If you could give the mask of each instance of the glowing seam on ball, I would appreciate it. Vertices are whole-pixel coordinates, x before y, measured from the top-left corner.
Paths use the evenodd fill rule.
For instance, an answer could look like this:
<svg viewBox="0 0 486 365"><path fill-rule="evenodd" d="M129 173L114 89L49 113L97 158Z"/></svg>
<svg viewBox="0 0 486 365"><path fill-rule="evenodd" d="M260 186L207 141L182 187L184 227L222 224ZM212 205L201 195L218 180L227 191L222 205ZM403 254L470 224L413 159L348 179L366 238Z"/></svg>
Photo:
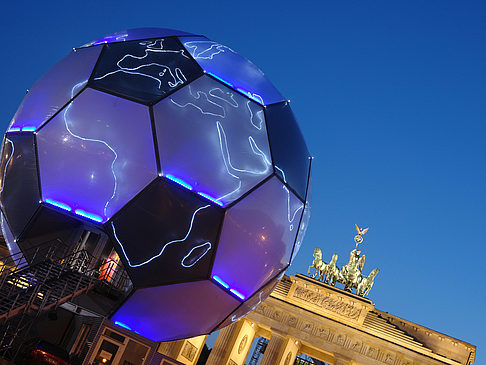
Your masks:
<svg viewBox="0 0 486 365"><path fill-rule="evenodd" d="M258 303L254 305L251 309L242 315L237 318L236 319L236 315L233 315L231 318L231 322L235 322L244 317L255 309L260 305L262 301L262 296L263 292L262 290L259 294L259 299Z"/></svg>
<svg viewBox="0 0 486 365"><path fill-rule="evenodd" d="M232 191L222 196L214 199L219 201L238 192L241 188L242 184L240 177L231 172L230 170L237 172L258 175L264 175L268 173L270 169L271 163L268 157L258 145L252 136L248 136L248 143L253 153L261 158L265 166L265 170L254 170L240 169L233 166L227 140L226 134L220 121L216 121L216 126L218 133L221 154L227 173L234 178L238 180L238 187ZM217 88L210 89L208 93L201 91L194 91L190 84L187 86L191 95L195 100L200 100L203 96L205 101L221 109L222 113L218 114L206 111L201 107L191 102L179 103L170 97L170 102L180 108L193 107L199 111L202 115L209 115L222 118L226 118L226 111L223 106L209 99L208 94L214 99L220 100L235 108L239 108L239 104L234 98L233 92L231 93L230 100L225 99L215 94L215 90L225 94L224 90ZM258 126L253 121L255 114L251 110L250 105L250 101L247 101L247 107L250 113L250 124L256 129L261 131L263 125L263 121L259 115L260 122ZM260 111L256 114L259 114L263 111Z"/></svg>
<svg viewBox="0 0 486 365"><path fill-rule="evenodd" d="M182 56L188 58L184 53L184 50L176 51L178 50L169 50L163 49L163 44L164 38L156 41L151 44L143 44L143 42L138 43L147 47L144 51L145 55L143 56L137 56L129 54L124 55L116 64L119 69L111 72L109 72L104 75L94 78L94 80L100 80L106 77L120 72L128 74L138 75L144 77L150 78L157 81L159 90L162 85L162 78L166 73L168 71L174 82L168 81L167 84L172 88L184 83L188 80L178 66L173 70L168 66L160 63L152 62L134 67L124 67L120 65L126 58L141 60L148 57L150 52L159 53L178 53ZM149 66L156 66L160 67L164 70L158 73L159 78L153 76L149 74L140 72L133 72ZM152 48L158 41L160 41L160 48Z"/></svg>
<svg viewBox="0 0 486 365"><path fill-rule="evenodd" d="M262 114L263 112L264 111L260 110L255 114L256 116L257 114L260 121L259 126L258 126L253 123L253 119L254 115L252 111L250 107L250 101L247 101L247 106L250 113L250 119L251 123L257 130L261 130L264 123L264 119L258 114Z"/></svg>
<svg viewBox="0 0 486 365"><path fill-rule="evenodd" d="M2 180L2 185L0 190L0 194L2 193L4 188L7 169L8 165L13 157L15 150L14 142L7 138L4 139L9 142L11 142L10 143L12 147L11 155L9 157L6 163L5 164Z"/></svg>
<svg viewBox="0 0 486 365"><path fill-rule="evenodd" d="M287 212L288 217L287 218L290 224L289 229L291 232L293 229L293 222L297 213L299 210L304 208L304 205L300 206L294 213L292 219L291 216L290 197L290 192L288 188L284 185L283 188L286 190L287 194L287 204L288 214ZM275 164L275 168L281 172L283 176L282 177L285 183L287 183L285 172L280 168L276 165Z"/></svg>
<svg viewBox="0 0 486 365"><path fill-rule="evenodd" d="M205 60L211 60L217 55L221 53L225 53L227 50L236 55L239 56L239 54L228 47L218 43L212 41L206 40L208 41L193 41L185 42L184 46L188 48L190 53L194 58L196 60L200 59ZM229 82L214 74L210 72L206 72L217 79L222 82L230 86L239 92L255 101L261 105L265 105L264 101L261 95L251 92L240 87L235 86ZM197 54L196 53L198 47L197 43L210 44L210 47L204 50ZM209 53L215 47L217 51L212 53L207 57L200 56L207 52Z"/></svg>
<svg viewBox="0 0 486 365"><path fill-rule="evenodd" d="M265 154L256 144L252 136L248 137L250 147L255 155L262 157L263 161L266 166L265 170L258 171L258 170L253 171L245 169L240 169L233 166L231 161L229 149L228 147L226 134L223 127L218 120L216 123L220 140L220 146L224 161L228 171L230 175L235 176L229 172L228 165L233 171L239 172L257 175L262 175L266 174L269 170L269 165L271 165L268 158ZM259 152L261 153L256 153L255 149ZM224 157L226 153L226 158Z"/></svg>
<svg viewBox="0 0 486 365"><path fill-rule="evenodd" d="M194 266L198 261L202 259L211 248L212 247L210 242L206 242L202 244L194 247L189 251L189 252L181 261L181 265L184 267L188 268ZM186 265L184 264L184 260L190 256L195 249L203 247L209 245L203 254L194 262L190 265Z"/></svg>
<svg viewBox="0 0 486 365"><path fill-rule="evenodd" d="M182 242L186 240L190 234L192 230L195 217L198 212L211 206L210 205L206 205L195 210L192 215L189 228L184 238L175 240L165 243L161 250L158 254L147 260L141 263L137 264L132 264L126 253L123 245L117 236L115 227L112 221L111 224L113 232L114 237L120 246L125 257L130 267L139 267L144 265L148 263L161 256L168 245L179 242Z"/></svg>
<svg viewBox="0 0 486 365"><path fill-rule="evenodd" d="M286 190L287 194L287 208L288 212L287 213L287 218L290 224L289 226L289 230L292 231L293 229L293 221L294 221L296 216L299 211L299 210L303 209L304 205L303 204L297 209L295 211L292 217L291 216L290 196L290 190L285 186L283 186L283 189Z"/></svg>
<svg viewBox="0 0 486 365"><path fill-rule="evenodd" d="M192 41L186 42L185 41L184 46L192 50L193 51L189 50L189 51L194 58L195 59L208 59L212 60L215 55L222 53L224 53L224 48L228 49L234 53L236 53L230 49L230 48L218 43L212 41L207 40L203 41ZM205 49L201 52L197 54L196 53L198 45L197 44L200 43L208 43L212 45L210 47ZM217 51L212 53L209 57L205 57L201 56L202 54L208 52L208 53L214 48L218 49L217 50Z"/></svg>
<svg viewBox="0 0 486 365"><path fill-rule="evenodd" d="M114 187L112 196L109 198L104 207L103 213L106 215L107 213L107 209L108 205L115 196L117 191L118 183L116 175L114 168L114 165L118 157L118 155L114 149L105 141L96 139L82 137L73 133L68 126L67 114L69 110L72 107L73 103L72 101L66 108L63 113L63 117L65 126L67 131L74 137L85 141L102 143L112 151L115 156L111 164L111 169L114 179ZM71 93L71 98L73 98L75 94L75 88L79 87L83 84L87 82L87 79L77 84L72 88ZM78 214L81 215L83 214Z"/></svg>
<svg viewBox="0 0 486 365"><path fill-rule="evenodd" d="M285 183L287 183L285 172L280 168L276 165L275 164L275 168L281 172L283 176L282 177Z"/></svg>

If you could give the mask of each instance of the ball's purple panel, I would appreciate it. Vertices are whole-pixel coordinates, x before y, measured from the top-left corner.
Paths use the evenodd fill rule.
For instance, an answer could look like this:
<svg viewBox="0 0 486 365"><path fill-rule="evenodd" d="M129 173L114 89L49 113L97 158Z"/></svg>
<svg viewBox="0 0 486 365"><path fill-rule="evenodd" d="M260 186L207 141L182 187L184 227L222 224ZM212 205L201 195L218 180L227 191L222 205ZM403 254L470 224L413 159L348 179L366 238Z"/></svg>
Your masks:
<svg viewBox="0 0 486 365"><path fill-rule="evenodd" d="M44 202L52 202L67 205L67 210L94 221L105 221L115 213L156 177L156 164L152 131L148 107L91 89L87 89L39 131L37 135L42 196Z"/></svg>
<svg viewBox="0 0 486 365"><path fill-rule="evenodd" d="M245 95L263 105L285 101L285 99L266 77L263 72L250 61L237 53L228 47L203 37L184 37L180 39L184 46L204 70Z"/></svg>
<svg viewBox="0 0 486 365"><path fill-rule="evenodd" d="M302 218L294 247L292 254L291 261L292 262L299 251L301 246L308 227L311 213L312 191L312 178L313 177L309 176L309 183L307 189L307 195L303 213Z"/></svg>
<svg viewBox="0 0 486 365"><path fill-rule="evenodd" d="M246 298L250 296L288 265L303 209L303 204L277 177L273 177L228 210L225 217L212 272L212 277L217 276L240 293Z"/></svg>
<svg viewBox="0 0 486 365"><path fill-rule="evenodd" d="M208 76L203 76L185 87L177 91L154 106L154 113L160 158L163 173L184 180L198 193L206 194L223 205L235 200L271 174L273 171L266 127L262 107Z"/></svg>
<svg viewBox="0 0 486 365"><path fill-rule="evenodd" d="M111 318L114 322L122 324L154 341L167 341L191 337L202 334L209 333L214 327L214 323L219 323L241 303L209 281L202 281L141 289L137 290L121 307Z"/></svg>
<svg viewBox="0 0 486 365"><path fill-rule="evenodd" d="M178 88L202 75L202 71L176 38L164 38L160 39L109 44L105 46L90 82L90 86L144 103L150 104L159 100L167 93Z"/></svg>
<svg viewBox="0 0 486 365"><path fill-rule="evenodd" d="M23 131L32 131L38 128L58 111L76 95L80 92L87 82L100 53L102 47L93 47L89 49L83 49L74 51L60 61L38 80L25 96L23 101L13 118L9 130L25 129Z"/></svg>
<svg viewBox="0 0 486 365"><path fill-rule="evenodd" d="M280 281L284 274L283 272L277 276L279 277L273 279L261 288L253 295L244 302L232 313L220 324L213 330L216 331L225 327L235 322L244 317L258 307L272 292L279 281Z"/></svg>
<svg viewBox="0 0 486 365"><path fill-rule="evenodd" d="M91 42L82 46L83 47L88 47L93 45L109 43L136 40L156 38L162 37L179 36L188 36L193 34L177 30L162 28L155 28L147 27L145 28L138 28L130 29L113 33Z"/></svg>
<svg viewBox="0 0 486 365"><path fill-rule="evenodd" d="M135 286L142 287L161 285L187 281L201 280L209 277L210 266L212 262L219 229L223 218L223 209L188 190L170 180L159 178L117 214L113 218L107 225L107 229L124 264Z"/></svg>
<svg viewBox="0 0 486 365"><path fill-rule="evenodd" d="M270 142L275 170L282 178L287 183L295 190L302 200L305 200L310 164L310 156L302 134L289 104L288 102L270 106L265 109L265 114L270 138Z"/></svg>
<svg viewBox="0 0 486 365"><path fill-rule="evenodd" d="M34 135L31 133L7 133L4 140L0 169L0 200L2 209L5 214L10 227L15 238L19 237L24 228L39 206L40 197L34 140Z"/></svg>

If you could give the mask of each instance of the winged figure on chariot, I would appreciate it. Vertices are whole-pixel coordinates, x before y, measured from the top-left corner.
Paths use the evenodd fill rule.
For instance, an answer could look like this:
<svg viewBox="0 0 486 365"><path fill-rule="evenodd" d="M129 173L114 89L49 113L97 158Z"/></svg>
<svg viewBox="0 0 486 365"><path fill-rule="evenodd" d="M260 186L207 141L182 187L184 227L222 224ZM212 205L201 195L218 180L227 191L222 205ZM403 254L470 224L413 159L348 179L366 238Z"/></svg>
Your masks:
<svg viewBox="0 0 486 365"><path fill-rule="evenodd" d="M344 285L344 290L351 291L356 288L356 294L362 296L367 295L373 285L374 279L380 270L377 268L373 270L368 277L363 277L362 272L365 263L366 255L361 255L361 251L357 248L359 244L363 242L363 235L367 232L369 228L362 229L355 225L358 234L354 238L357 247L351 251L348 263L340 269L336 265L338 254L333 255L331 260L328 264L322 260L322 249L316 248L313 255L314 259L308 270L309 275L313 267L316 271L311 277L329 284L333 286L338 282Z"/></svg>

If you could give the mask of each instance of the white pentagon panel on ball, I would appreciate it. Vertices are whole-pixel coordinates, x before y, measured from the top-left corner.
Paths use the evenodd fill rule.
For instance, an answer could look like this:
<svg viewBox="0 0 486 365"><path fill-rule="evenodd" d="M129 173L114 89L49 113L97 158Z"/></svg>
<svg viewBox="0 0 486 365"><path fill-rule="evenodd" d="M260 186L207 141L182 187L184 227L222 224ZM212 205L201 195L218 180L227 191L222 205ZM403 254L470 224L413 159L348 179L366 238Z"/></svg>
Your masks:
<svg viewBox="0 0 486 365"><path fill-rule="evenodd" d="M203 37L180 37L181 42L203 69L208 73L262 105L267 105L284 101L286 100L267 78L261 70L250 61L237 53L228 47Z"/></svg>
<svg viewBox="0 0 486 365"><path fill-rule="evenodd" d="M97 61L99 55L101 51L101 47L90 47L92 48L76 50L71 53L60 61L39 79L29 91L23 101L13 118L8 131L14 132L15 131L30 132L34 131L42 125L72 99L76 95L81 91L86 84Z"/></svg>
<svg viewBox="0 0 486 365"><path fill-rule="evenodd" d="M130 329L154 341L166 341L191 337L202 334L207 334L214 330L215 324L220 322L240 305L239 301L229 294L222 290L213 283L207 280L194 282L138 289L127 300L121 308L117 310L111 319L117 324Z"/></svg>
<svg viewBox="0 0 486 365"><path fill-rule="evenodd" d="M208 197L223 206L237 199L271 174L273 170L263 108L258 104L248 99L209 76L203 76L167 97L154 106L155 125L162 170L165 176L183 181L193 190Z"/></svg>
<svg viewBox="0 0 486 365"><path fill-rule="evenodd" d="M276 176L272 178L229 209L225 216L212 272L213 279L219 279L242 295L243 299L247 298L289 265L290 259L303 209L303 204Z"/></svg>
<svg viewBox="0 0 486 365"><path fill-rule="evenodd" d="M41 186L43 201L96 222L105 222L157 176L157 171L152 130L148 108L140 104L91 89L87 89L38 132L37 137Z"/></svg>

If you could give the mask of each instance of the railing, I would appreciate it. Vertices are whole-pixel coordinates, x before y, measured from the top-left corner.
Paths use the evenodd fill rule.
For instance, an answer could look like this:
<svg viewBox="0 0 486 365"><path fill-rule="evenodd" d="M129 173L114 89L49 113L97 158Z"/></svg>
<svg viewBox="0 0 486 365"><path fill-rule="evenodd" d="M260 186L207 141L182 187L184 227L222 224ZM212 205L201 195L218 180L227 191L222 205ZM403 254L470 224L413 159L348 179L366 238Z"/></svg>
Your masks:
<svg viewBox="0 0 486 365"><path fill-rule="evenodd" d="M22 310L28 310L33 307L40 308L40 303L44 302L47 307L55 307L89 289L95 285L101 286L105 293L116 293L120 294L127 293L131 288L131 282L125 270L119 262L112 260L106 260L99 264L99 259L91 255L85 250L80 250L63 257L58 258L51 253L56 251L54 247L44 256L44 260L33 265L18 265L3 274L0 278L0 318L7 319L18 314ZM39 250L35 250L36 254L39 254Z"/></svg>
<svg viewBox="0 0 486 365"><path fill-rule="evenodd" d="M101 261L84 250L79 250L66 255L68 248L62 241L58 240L33 247L26 252L4 257L0 259L4 264L0 269L0 357L14 359L17 355L23 338L29 331L36 318L44 311L55 308L96 286L103 290L104 294L126 295L131 289L132 284L122 264L115 260L109 259Z"/></svg>
<svg viewBox="0 0 486 365"><path fill-rule="evenodd" d="M43 242L35 246L30 248L24 252L22 251L12 255L8 255L0 258L2 265L0 268L0 285L2 285L6 275L9 275L15 272L36 264L47 259L56 259L66 254L68 247L62 240L56 239Z"/></svg>

